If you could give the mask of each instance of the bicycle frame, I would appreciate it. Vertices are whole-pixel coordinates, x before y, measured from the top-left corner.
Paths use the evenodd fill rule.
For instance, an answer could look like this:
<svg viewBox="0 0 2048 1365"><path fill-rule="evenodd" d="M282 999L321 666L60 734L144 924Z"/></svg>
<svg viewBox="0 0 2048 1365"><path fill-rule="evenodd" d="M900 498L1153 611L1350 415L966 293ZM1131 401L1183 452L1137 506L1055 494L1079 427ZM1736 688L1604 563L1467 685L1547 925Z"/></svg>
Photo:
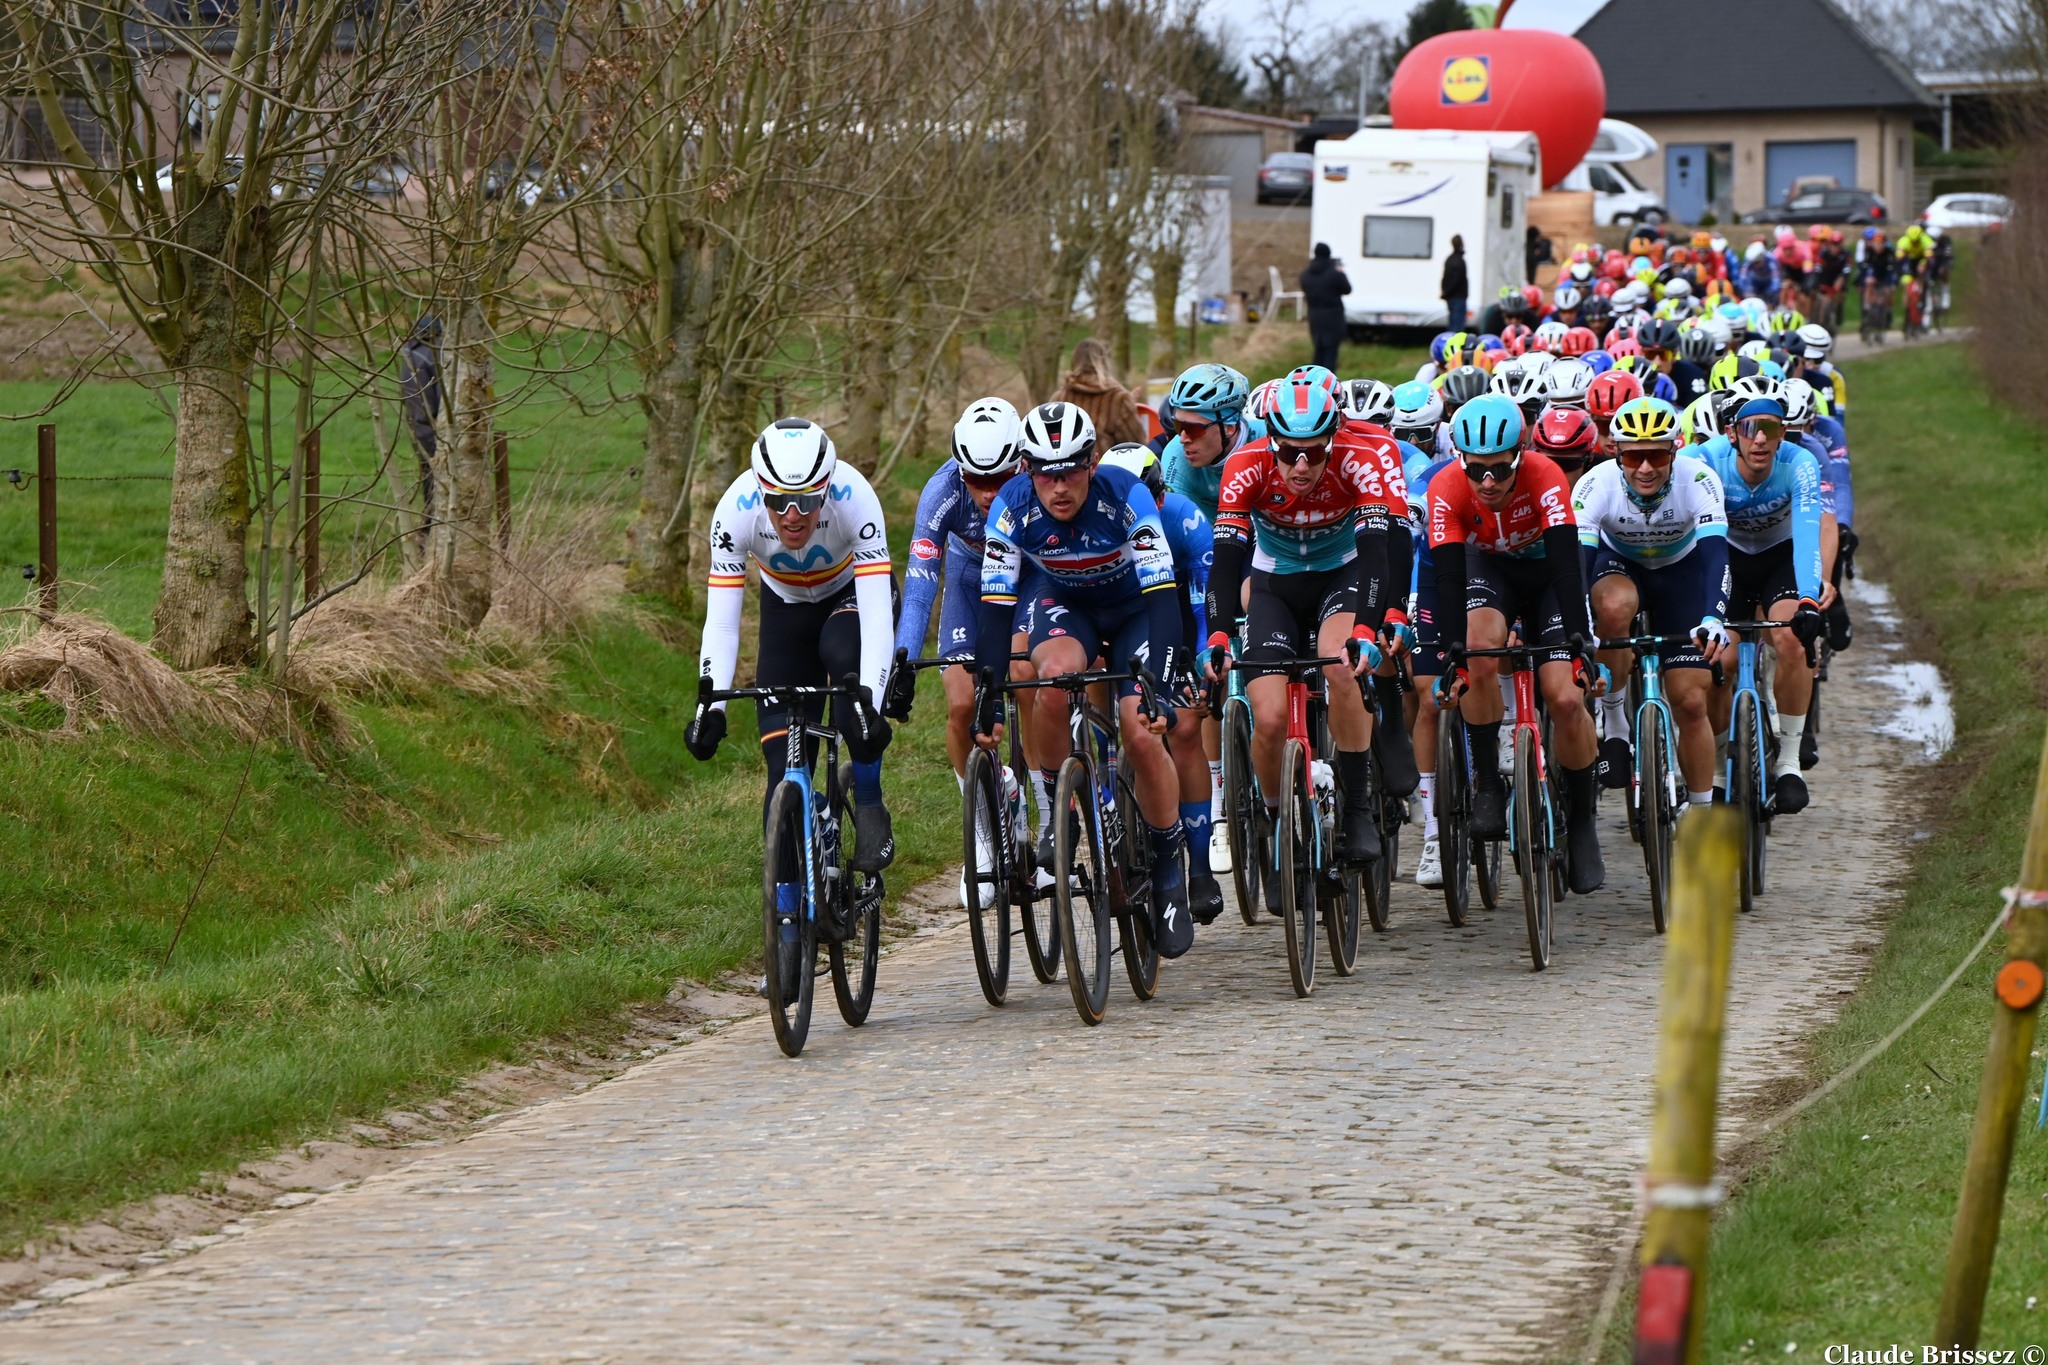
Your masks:
<svg viewBox="0 0 2048 1365"><path fill-rule="evenodd" d="M1312 762L1303 768L1302 779L1310 806L1328 816L1334 808L1319 798L1314 786L1313 763L1322 761L1318 732L1319 722L1327 723L1320 709L1328 704L1310 678L1320 679L1322 668L1345 661L1338 658L1303 658L1286 660L1234 661L1230 667L1234 679L1239 675L1261 676L1285 673L1287 685L1287 727L1281 741L1300 740ZM1311 857L1313 869L1319 876L1333 860L1331 850L1324 848L1325 832L1322 819L1317 821ZM1273 851L1273 870L1278 874L1278 846Z"/></svg>
<svg viewBox="0 0 2048 1365"><path fill-rule="evenodd" d="M1153 704L1151 683L1144 675L1093 670L1053 678L1003 684L1006 692L1058 687L1068 693L1069 756L1086 764L1095 794L1092 815L1103 849L1111 883L1109 890L1112 907L1129 905L1125 875L1129 837L1116 802L1116 781L1121 753L1115 718L1101 711L1086 694L1095 683L1114 684L1137 679L1141 690L1141 705Z"/></svg>
<svg viewBox="0 0 2048 1365"><path fill-rule="evenodd" d="M1738 740L1737 725L1741 709L1737 702L1745 692L1756 700L1751 712L1755 719L1755 732L1752 737L1757 768L1753 775L1756 791L1760 794L1765 791L1767 766L1765 725L1766 703L1760 689L1758 661L1760 646L1753 629L1765 624L1776 625L1784 623L1743 623L1729 629L1741 631L1737 644L1737 667L1730 708L1730 723L1727 735L1728 755L1724 769L1724 790L1731 793L1737 791L1735 766Z"/></svg>
<svg viewBox="0 0 2048 1365"><path fill-rule="evenodd" d="M1661 660L1653 645L1647 653L1638 653L1637 664L1642 681L1643 700L1636 713L1634 735L1643 735L1653 719L1664 744L1664 752L1672 757L1672 772L1667 774L1667 782L1675 775L1678 751L1675 718L1661 687ZM1638 808L1642 807L1644 797L1640 789L1641 751L1638 745L1636 774L1638 780L1633 784L1632 797ZM1677 797L1674 791L1671 795L1675 806Z"/></svg>
<svg viewBox="0 0 2048 1365"><path fill-rule="evenodd" d="M700 699L707 702L739 700L778 701L792 708L787 729L784 780L794 783L801 793L805 818L803 828L802 898L805 920L815 928L822 923L821 895L834 898L845 893L839 885L838 844L840 833L837 813L842 799L838 775L839 733L828 727L811 723L795 711L792 704L807 699L854 695L851 687L792 686L782 688L700 689ZM825 761L826 805L821 815L816 804L816 787L805 752L813 739L820 742L820 752Z"/></svg>

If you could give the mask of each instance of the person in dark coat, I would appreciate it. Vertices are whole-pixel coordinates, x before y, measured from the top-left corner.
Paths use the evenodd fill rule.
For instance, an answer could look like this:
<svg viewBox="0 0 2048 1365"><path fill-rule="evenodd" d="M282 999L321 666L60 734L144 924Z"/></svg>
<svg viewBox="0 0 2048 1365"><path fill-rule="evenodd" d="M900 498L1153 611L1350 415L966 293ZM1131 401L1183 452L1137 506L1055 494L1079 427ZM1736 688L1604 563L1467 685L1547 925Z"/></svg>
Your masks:
<svg viewBox="0 0 2048 1365"><path fill-rule="evenodd" d="M1337 368L1340 348L1348 330L1342 298L1352 292L1352 285L1326 243L1316 243L1312 263L1300 274L1299 283L1306 307L1307 321L1314 350L1314 363L1334 372Z"/></svg>
<svg viewBox="0 0 2048 1365"><path fill-rule="evenodd" d="M1555 263L1553 243L1534 224L1526 228L1524 253L1526 283L1535 284L1538 266Z"/></svg>
<svg viewBox="0 0 2048 1365"><path fill-rule="evenodd" d="M1469 294L1468 276L1461 235L1452 235L1451 250L1445 261L1442 275L1440 295L1447 305L1448 315L1447 329L1454 332L1465 330Z"/></svg>
<svg viewBox="0 0 2048 1365"><path fill-rule="evenodd" d="M423 543L433 519L434 485L432 461L436 451L435 421L440 413L442 400L437 348L443 331L439 318L427 314L418 320L401 348L399 356L400 391L407 422L418 455L422 493L422 518L420 533Z"/></svg>

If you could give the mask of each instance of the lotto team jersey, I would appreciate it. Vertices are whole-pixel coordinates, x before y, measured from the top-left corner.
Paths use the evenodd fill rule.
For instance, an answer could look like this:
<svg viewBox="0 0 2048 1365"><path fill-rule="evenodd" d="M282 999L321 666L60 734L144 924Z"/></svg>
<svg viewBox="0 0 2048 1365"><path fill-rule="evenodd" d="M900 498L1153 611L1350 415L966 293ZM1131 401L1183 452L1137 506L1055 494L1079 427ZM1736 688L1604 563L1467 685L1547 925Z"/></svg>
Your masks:
<svg viewBox="0 0 2048 1365"><path fill-rule="evenodd" d="M1448 470L1431 479L1428 486L1429 546L1433 548L1452 543L1465 543L1482 552L1520 558L1543 558L1543 534L1551 528L1574 524L1568 480L1561 469L1545 455L1532 451L1522 452L1513 495L1506 507L1498 511L1483 507L1477 500L1471 480L1460 470Z"/></svg>
<svg viewBox="0 0 2048 1365"><path fill-rule="evenodd" d="M902 606L896 632L896 645L914 657L921 650L948 560L958 566L970 566L974 581L951 586L954 593L964 590L978 598L978 573L985 537L985 518L959 476L957 461L949 459L926 482L916 509L906 563Z"/></svg>
<svg viewBox="0 0 2048 1365"><path fill-rule="evenodd" d="M860 681L879 700L886 684L891 661L892 604L889 577L891 568L883 513L875 492L856 468L842 461L835 467L815 529L803 545L793 550L783 544L764 506L760 486L751 470L737 478L719 501L709 530L712 553L700 665L719 689L730 687L737 656L740 616L748 558L760 565L763 589L790 603L824 603L854 584L861 625Z"/></svg>
<svg viewBox="0 0 2048 1365"><path fill-rule="evenodd" d="M1583 475L1574 491L1572 506L1581 545L1594 549L1603 546L1628 559L1654 567L1682 560L1702 538L1727 536L1726 514L1719 479L1703 461L1686 454L1675 458L1669 481L1655 504L1645 509L1633 497L1619 461L1604 461Z"/></svg>
<svg viewBox="0 0 2048 1365"><path fill-rule="evenodd" d="M1216 525L1219 530L1253 542L1252 568L1282 574L1334 569L1355 557L1354 527L1358 511L1378 508L1396 519L1407 516L1407 495L1400 450L1390 436L1372 435L1346 426L1334 437L1330 456L1316 482L1301 494L1291 490L1266 438L1255 441L1229 456L1222 479Z"/></svg>
<svg viewBox="0 0 2048 1365"><path fill-rule="evenodd" d="M1021 474L1006 484L989 509L981 578L983 602L1014 605L1026 561L1037 566L1056 589L1085 590L1094 601L1114 602L1175 583L1172 556L1158 508L1137 476L1121 469L1096 468L1084 504L1072 522L1057 521L1039 502L1029 474Z"/></svg>
<svg viewBox="0 0 2048 1365"><path fill-rule="evenodd" d="M1793 563L1801 596L1819 600L1821 568L1820 528L1823 505L1819 462L1810 451L1788 440L1780 443L1770 470L1761 482L1753 486L1745 480L1739 466L1740 457L1729 438L1718 437L1689 451L1709 465L1723 484L1730 547L1748 554L1760 553L1788 540L1792 542Z"/></svg>

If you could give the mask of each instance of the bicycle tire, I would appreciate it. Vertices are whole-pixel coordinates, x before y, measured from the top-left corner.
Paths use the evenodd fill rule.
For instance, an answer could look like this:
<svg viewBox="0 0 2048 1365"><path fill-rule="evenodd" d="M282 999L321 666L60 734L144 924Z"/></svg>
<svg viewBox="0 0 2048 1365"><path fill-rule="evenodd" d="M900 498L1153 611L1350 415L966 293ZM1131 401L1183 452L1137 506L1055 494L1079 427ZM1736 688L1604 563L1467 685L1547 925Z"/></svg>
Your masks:
<svg viewBox="0 0 2048 1365"><path fill-rule="evenodd" d="M872 1007L878 968L882 902L885 891L882 873L859 873L852 868L852 850L842 838L837 893L848 898L848 929L845 937L827 942L827 953L836 1004L844 1022L851 1027L863 1026ZM842 830L852 827L852 764L843 762L840 768L838 819Z"/></svg>
<svg viewBox="0 0 2048 1365"><path fill-rule="evenodd" d="M771 1024L779 1047L789 1058L800 1055L807 1039L815 991L816 934L815 919L804 910L804 901L811 898L803 885L805 817L803 791L794 781L780 781L770 799L763 856L764 971ZM778 867L785 867L798 888L798 905L793 926L786 923L791 917L778 909ZM785 928L793 929L792 941L785 941Z"/></svg>
<svg viewBox="0 0 2048 1365"><path fill-rule="evenodd" d="M1666 747L1666 729L1661 716L1651 709L1639 713L1638 729L1648 726L1647 742L1638 743L1637 807L1643 832L1642 844L1649 887L1654 932L1660 935L1666 932L1676 814L1670 789L1670 756Z"/></svg>
<svg viewBox="0 0 2048 1365"><path fill-rule="evenodd" d="M1473 849L1469 836L1470 791L1465 752L1464 726L1458 711L1454 708L1439 713L1435 800L1437 811L1440 863L1443 873L1443 896L1449 921L1455 928L1464 926L1468 915L1470 886L1473 867Z"/></svg>
<svg viewBox="0 0 2048 1365"><path fill-rule="evenodd" d="M1009 898L1003 864L1002 806L995 761L988 751L977 747L969 753L963 778L963 884L969 894L967 910L976 970L983 994L992 1007L1005 1005L1011 954L1011 922ZM978 866L986 848L991 865L985 875Z"/></svg>
<svg viewBox="0 0 2048 1365"><path fill-rule="evenodd" d="M1054 900L1070 991L1077 1012L1086 1025L1099 1024L1106 1009L1111 957L1109 893L1101 843L1101 829L1092 766L1082 758L1069 755L1059 770L1054 804L1055 836Z"/></svg>
<svg viewBox="0 0 2048 1365"><path fill-rule="evenodd" d="M1241 918L1246 925L1256 925L1263 918L1261 904L1263 857L1256 834L1257 795L1250 754L1251 722L1249 705L1243 698L1232 697L1225 703L1220 746L1222 755L1226 821L1232 856L1232 876Z"/></svg>
<svg viewBox="0 0 2048 1365"><path fill-rule="evenodd" d="M1151 910L1148 895L1146 904L1125 904L1119 912L1121 949L1128 980L1134 995L1141 1001L1149 1001L1156 995L1160 960L1150 920ZM1141 818L1127 773L1119 770L1116 779L1116 798L1125 834L1126 864L1120 880L1126 888L1141 880L1143 873L1136 863L1145 855L1137 843L1146 827Z"/></svg>
<svg viewBox="0 0 2048 1365"><path fill-rule="evenodd" d="M1313 860L1306 857L1307 841L1315 838L1316 811L1307 791L1308 771L1307 747L1298 739L1288 739L1283 748L1281 772L1282 797L1275 839L1276 859L1274 874L1282 878L1281 901L1290 978L1297 996L1305 998L1313 992L1315 981L1315 901ZM1311 862L1307 876L1302 875L1302 863Z"/></svg>
<svg viewBox="0 0 2048 1365"><path fill-rule="evenodd" d="M1026 870L1021 888L1014 893L1027 955L1033 974L1041 984L1051 984L1058 980L1061 963L1061 945L1058 932L1057 917L1048 893L1041 900L1030 880L1030 873Z"/></svg>
<svg viewBox="0 0 2048 1365"><path fill-rule="evenodd" d="M1551 924L1553 903L1551 834L1544 782L1538 777L1533 733L1518 727L1515 740L1511 828L1515 836L1533 971L1543 971L1551 957Z"/></svg>
<svg viewBox="0 0 2048 1365"><path fill-rule="evenodd" d="M1740 882L1740 909L1746 913L1754 909L1755 900L1760 891L1760 851L1757 847L1763 836L1762 822L1759 818L1762 798L1758 775L1761 758L1756 741L1758 721L1757 700L1753 693L1741 692L1736 696L1733 721L1734 743L1731 753L1732 785L1729 797L1743 817L1743 851Z"/></svg>
<svg viewBox="0 0 2048 1365"><path fill-rule="evenodd" d="M1338 865L1334 886L1327 877L1317 876L1317 893L1333 969L1341 977L1355 972L1361 920L1364 916L1367 889L1374 881L1377 869L1386 862L1384 858L1362 867ZM1373 756L1368 755L1368 795L1376 822L1383 817L1380 808L1380 786Z"/></svg>

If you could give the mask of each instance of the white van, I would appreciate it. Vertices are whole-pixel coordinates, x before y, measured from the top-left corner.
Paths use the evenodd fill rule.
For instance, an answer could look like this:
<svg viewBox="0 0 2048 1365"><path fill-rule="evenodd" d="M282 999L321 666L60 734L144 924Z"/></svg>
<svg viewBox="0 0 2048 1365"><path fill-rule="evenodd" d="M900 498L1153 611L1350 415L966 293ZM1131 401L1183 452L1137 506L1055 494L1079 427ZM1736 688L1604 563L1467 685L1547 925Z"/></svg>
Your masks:
<svg viewBox="0 0 2048 1365"><path fill-rule="evenodd" d="M1659 195L1641 185L1620 163L1642 160L1657 154L1659 144L1640 128L1620 120L1602 119L1597 137L1580 164L1569 172L1556 189L1594 193L1595 224L1601 227L1663 222L1669 214Z"/></svg>
<svg viewBox="0 0 2048 1365"><path fill-rule="evenodd" d="M1448 308L1439 296L1442 268L1453 234L1463 237L1468 275L1468 308L1472 318L1506 286L1522 284L1527 202L1542 186L1539 145L1533 134L1366 128L1345 139L1317 143L1310 243L1326 242L1345 270L1353 291L1346 299L1347 320L1353 327L1443 328Z"/></svg>

